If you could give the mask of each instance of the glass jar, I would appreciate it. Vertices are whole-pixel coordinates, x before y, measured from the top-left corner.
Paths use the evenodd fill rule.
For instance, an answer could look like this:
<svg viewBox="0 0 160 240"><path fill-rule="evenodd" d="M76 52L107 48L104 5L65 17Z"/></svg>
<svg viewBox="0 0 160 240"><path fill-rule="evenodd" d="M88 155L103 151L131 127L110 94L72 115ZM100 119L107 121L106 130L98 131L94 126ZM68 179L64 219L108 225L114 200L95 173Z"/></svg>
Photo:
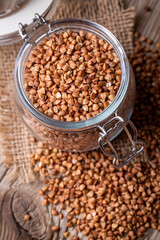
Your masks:
<svg viewBox="0 0 160 240"><path fill-rule="evenodd" d="M25 32L25 28L22 24L20 31L22 36L26 40L19 53L15 65L15 97L18 108L25 123L35 136L45 143L55 147L64 151L80 152L87 151L100 147L103 152L108 155L113 156L113 164L117 167L121 167L132 159L143 150L144 146L143 142L137 141L137 133L133 123L129 120L133 111L135 99L135 81L133 72L130 66L126 55L121 45L112 33L102 26L91 21L78 19L66 19L54 22L47 22L41 16L39 23L34 30L29 32L29 35ZM119 58L122 72L120 87L114 100L104 111L94 117L83 121L75 122L67 122L55 120L45 115L36 109L29 100L24 89L24 65L32 49L45 37L50 36L53 32L56 33L69 30L78 31L82 30L86 32L90 32L96 34L98 37L103 39L113 46L115 52ZM126 132L132 145L131 149L125 156L119 157L111 142L123 129ZM104 147L106 143L110 146L112 153L107 152L106 148ZM132 135L126 126L129 125L132 129ZM122 161L120 164L116 164L118 159ZM25 38L24 36L23 31L25 34Z"/></svg>

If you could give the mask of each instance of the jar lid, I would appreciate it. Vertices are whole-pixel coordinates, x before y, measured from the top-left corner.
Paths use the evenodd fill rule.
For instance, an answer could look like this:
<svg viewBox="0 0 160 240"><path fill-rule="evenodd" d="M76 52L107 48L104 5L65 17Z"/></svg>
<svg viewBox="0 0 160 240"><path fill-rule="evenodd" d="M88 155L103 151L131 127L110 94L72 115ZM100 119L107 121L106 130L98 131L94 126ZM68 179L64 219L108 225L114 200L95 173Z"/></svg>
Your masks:
<svg viewBox="0 0 160 240"><path fill-rule="evenodd" d="M18 27L19 23L20 23L26 26L30 26L33 22L35 13L36 13L40 16L45 17L46 20L52 19L51 18L55 10L57 2L57 0L26 0L10 1L4 0L1 5L5 7L0 11L0 45L8 45L16 42L21 40L22 38L19 32ZM6 7L3 3L3 2L7 2ZM13 5L13 2L15 2L15 5Z"/></svg>

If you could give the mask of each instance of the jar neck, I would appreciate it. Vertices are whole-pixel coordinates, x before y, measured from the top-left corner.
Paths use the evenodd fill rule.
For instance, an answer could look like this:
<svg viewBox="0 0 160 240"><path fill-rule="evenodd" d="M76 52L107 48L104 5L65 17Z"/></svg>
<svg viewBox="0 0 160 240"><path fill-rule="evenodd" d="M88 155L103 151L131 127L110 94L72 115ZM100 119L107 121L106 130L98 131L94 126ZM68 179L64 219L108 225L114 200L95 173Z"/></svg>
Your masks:
<svg viewBox="0 0 160 240"><path fill-rule="evenodd" d="M34 45L27 42L23 45L17 57L15 68L15 86L18 96L20 100L24 106L30 113L34 118L42 123L48 127L52 129L56 129L62 131L78 131L90 129L95 127L100 124L105 120L106 122L120 107L125 99L129 83L130 72L129 69L129 63L125 52L119 41L116 38L111 32L102 26L98 24L91 21L79 19L66 19L58 21L49 23L49 32L44 32L43 28L41 34L37 39ZM103 39L113 46L114 51L120 60L120 64L122 73L121 78L121 83L118 91L115 98L111 104L102 112L94 117L83 121L75 122L67 122L55 120L45 115L36 109L31 103L26 95L25 90L23 86L24 80L24 65L26 61L31 49L33 48L35 44L38 44L44 37L49 35L54 32L60 32L68 30L69 29L74 31L78 31L82 30L87 32L91 32L97 35L98 37Z"/></svg>

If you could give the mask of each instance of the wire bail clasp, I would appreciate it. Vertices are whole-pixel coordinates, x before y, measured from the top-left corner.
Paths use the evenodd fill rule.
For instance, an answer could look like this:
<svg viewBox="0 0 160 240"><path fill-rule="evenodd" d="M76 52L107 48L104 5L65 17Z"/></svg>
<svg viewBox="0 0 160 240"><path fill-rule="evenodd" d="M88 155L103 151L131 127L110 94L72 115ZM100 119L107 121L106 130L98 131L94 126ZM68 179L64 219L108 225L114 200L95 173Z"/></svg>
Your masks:
<svg viewBox="0 0 160 240"><path fill-rule="evenodd" d="M133 123L129 120L125 121L119 116L115 116L101 127L102 126L98 126L100 130L101 130L99 139L98 140L99 146L103 153L108 156L114 157L113 161L113 165L118 168L122 167L129 162L143 151L145 145L144 142L140 141L137 140L137 132L136 128ZM109 134L113 131L119 126L124 130L128 137L132 147L131 146L131 150L121 157L119 156L116 150L111 142L109 138ZM104 141L106 138L106 142L111 149L112 151L112 153L110 153L105 149L104 145ZM133 131L133 137L127 127L127 125L129 125ZM118 164L116 163L118 159L119 160L123 163ZM136 149L137 145L141 146L139 147L141 148ZM112 125L114 124L113 128L109 126L113 126ZM107 128L108 130L105 129Z"/></svg>

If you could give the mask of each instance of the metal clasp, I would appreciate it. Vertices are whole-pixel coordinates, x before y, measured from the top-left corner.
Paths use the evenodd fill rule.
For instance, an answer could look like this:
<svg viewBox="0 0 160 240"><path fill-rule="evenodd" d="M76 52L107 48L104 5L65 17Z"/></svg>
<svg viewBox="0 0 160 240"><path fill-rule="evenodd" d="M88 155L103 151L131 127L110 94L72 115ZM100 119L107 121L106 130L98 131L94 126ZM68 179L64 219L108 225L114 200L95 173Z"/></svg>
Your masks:
<svg viewBox="0 0 160 240"><path fill-rule="evenodd" d="M114 157L113 161L113 165L118 168L122 167L129 162L139 154L143 151L145 145L144 142L140 141L137 140L137 132L136 128L133 123L129 120L125 121L120 116L116 116L102 126L98 126L100 130L101 130L99 139L98 140L99 146L103 153L108 156ZM125 154L124 156L120 157L119 157L117 152L116 150L109 139L109 135L119 126L123 127L122 128L126 133L130 141L132 147L130 151ZM105 148L103 143L106 138L106 142L111 149L113 153L109 153ZM129 125L133 131L133 137L127 127L127 125ZM122 163L118 164L116 163L117 161L118 160L122 161ZM140 146L139 150L135 147ZM114 124L113 128L109 126L113 125Z"/></svg>
<svg viewBox="0 0 160 240"><path fill-rule="evenodd" d="M22 39L26 40L31 33L38 28L43 25L49 22L45 19L45 18L41 16L37 13L35 13L35 18L33 20L34 27L30 28L27 32L27 28L29 28L29 25L20 23L18 25L19 29L19 33L22 38Z"/></svg>

